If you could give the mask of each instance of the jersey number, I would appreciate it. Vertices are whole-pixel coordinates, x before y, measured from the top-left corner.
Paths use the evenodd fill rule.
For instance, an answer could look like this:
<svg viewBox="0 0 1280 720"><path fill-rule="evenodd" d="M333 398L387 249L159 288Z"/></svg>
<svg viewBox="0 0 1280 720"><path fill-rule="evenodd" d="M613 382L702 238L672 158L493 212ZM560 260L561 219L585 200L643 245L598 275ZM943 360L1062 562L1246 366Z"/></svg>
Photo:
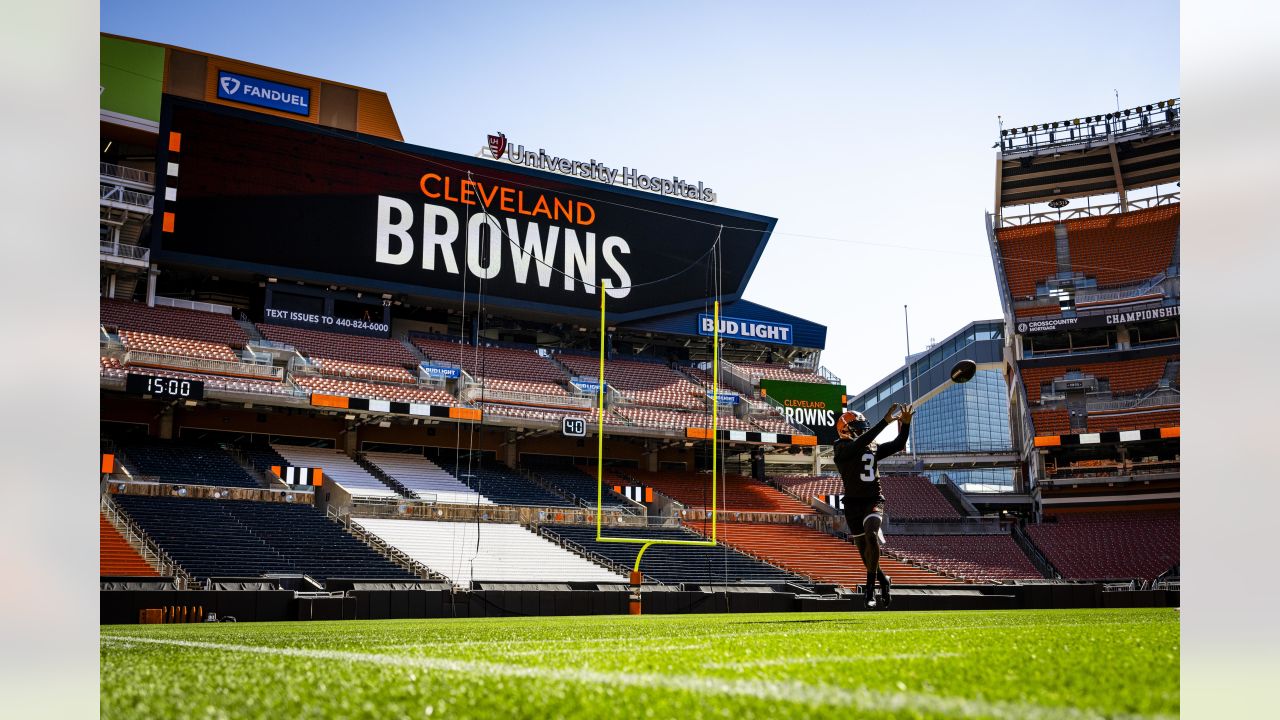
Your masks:
<svg viewBox="0 0 1280 720"><path fill-rule="evenodd" d="M875 479L875 457L874 453L868 452L862 455L863 471L859 479L864 482L873 482Z"/></svg>

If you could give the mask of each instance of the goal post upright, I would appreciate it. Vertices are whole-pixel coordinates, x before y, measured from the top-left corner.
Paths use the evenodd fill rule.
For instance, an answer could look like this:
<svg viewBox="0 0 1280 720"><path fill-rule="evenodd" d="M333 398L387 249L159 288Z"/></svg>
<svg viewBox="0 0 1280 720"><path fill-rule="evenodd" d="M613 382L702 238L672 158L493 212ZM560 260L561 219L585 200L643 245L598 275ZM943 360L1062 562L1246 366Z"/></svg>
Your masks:
<svg viewBox="0 0 1280 720"><path fill-rule="evenodd" d="M665 545L707 547L716 547L716 525L717 521L716 496L718 444L718 359L719 337L719 299L714 302L712 413L712 505L711 509L712 529L711 537L706 540L680 540L657 538L642 538L608 537L603 535L603 458L605 377L606 323L606 289L603 282L599 288L601 293L600 310L600 337L597 392L597 476L596 541L604 543L637 544L642 546L636 557L634 572L639 572L639 565L645 551L652 545Z"/></svg>

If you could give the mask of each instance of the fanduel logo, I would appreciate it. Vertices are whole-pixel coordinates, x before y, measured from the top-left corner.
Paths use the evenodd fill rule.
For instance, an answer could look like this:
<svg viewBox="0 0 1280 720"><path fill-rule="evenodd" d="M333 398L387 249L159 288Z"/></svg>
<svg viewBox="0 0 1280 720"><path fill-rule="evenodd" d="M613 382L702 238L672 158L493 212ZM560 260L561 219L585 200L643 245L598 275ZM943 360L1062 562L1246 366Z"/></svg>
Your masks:
<svg viewBox="0 0 1280 720"><path fill-rule="evenodd" d="M238 91L241 85L240 81L233 77L227 76L223 76L220 82L222 89L229 95L235 95Z"/></svg>
<svg viewBox="0 0 1280 720"><path fill-rule="evenodd" d="M218 98L254 105L299 115L310 115L310 90L304 87L293 86L220 70L218 81Z"/></svg>

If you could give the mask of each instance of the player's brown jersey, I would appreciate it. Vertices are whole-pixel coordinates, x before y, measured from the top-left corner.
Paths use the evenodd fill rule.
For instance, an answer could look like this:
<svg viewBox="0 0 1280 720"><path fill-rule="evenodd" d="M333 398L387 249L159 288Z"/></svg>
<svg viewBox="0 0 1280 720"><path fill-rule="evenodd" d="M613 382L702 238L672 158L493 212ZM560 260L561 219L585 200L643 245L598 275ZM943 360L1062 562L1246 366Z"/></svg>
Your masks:
<svg viewBox="0 0 1280 720"><path fill-rule="evenodd" d="M855 439L839 439L833 444L834 459L843 481L846 501L872 499L884 497L878 470L878 462L902 450L906 444L909 426L901 428L898 435L894 440L879 445L874 440L888 423L883 419Z"/></svg>

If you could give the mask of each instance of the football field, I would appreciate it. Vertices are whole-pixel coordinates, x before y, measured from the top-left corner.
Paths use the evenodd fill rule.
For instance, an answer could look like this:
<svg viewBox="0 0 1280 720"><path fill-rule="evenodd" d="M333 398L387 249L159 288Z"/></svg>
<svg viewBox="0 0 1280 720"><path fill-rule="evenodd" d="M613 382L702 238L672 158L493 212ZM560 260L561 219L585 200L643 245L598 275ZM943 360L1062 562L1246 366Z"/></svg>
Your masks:
<svg viewBox="0 0 1280 720"><path fill-rule="evenodd" d="M1179 711L1179 615L1175 609L1080 610L611 616L128 626L101 627L101 718L405 718L448 717L543 718L647 717L658 718L940 718L944 717L1043 718L1173 718Z"/></svg>

